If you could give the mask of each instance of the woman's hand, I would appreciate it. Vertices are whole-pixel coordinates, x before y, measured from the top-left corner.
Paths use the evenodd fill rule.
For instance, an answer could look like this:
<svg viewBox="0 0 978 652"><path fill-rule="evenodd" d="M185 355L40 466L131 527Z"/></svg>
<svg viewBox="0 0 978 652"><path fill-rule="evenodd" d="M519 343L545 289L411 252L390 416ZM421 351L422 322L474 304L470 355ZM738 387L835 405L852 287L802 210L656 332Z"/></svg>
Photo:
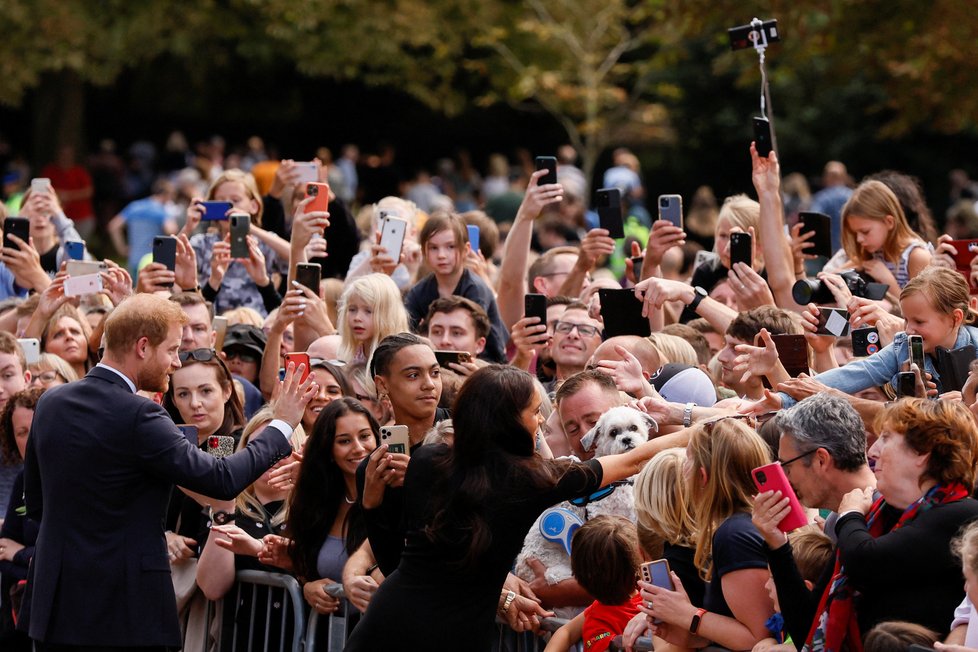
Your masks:
<svg viewBox="0 0 978 652"><path fill-rule="evenodd" d="M294 450L290 457L291 461L272 469L269 473L269 485L273 488L278 490L291 491L298 480L303 456L300 452Z"/></svg>
<svg viewBox="0 0 978 652"><path fill-rule="evenodd" d="M599 360L596 367L601 371L612 377L619 390L635 397L641 397L646 395L645 388L648 383L645 378L641 364L637 358L622 346L616 345L615 352L623 358L619 360Z"/></svg>
<svg viewBox="0 0 978 652"><path fill-rule="evenodd" d="M645 255L647 260L642 263L648 269L659 266L665 254L671 248L684 245L686 236L683 230L668 220L659 219L653 222L646 247ZM635 270L635 275L638 279L641 270Z"/></svg>
<svg viewBox="0 0 978 652"><path fill-rule="evenodd" d="M872 487L854 489L845 494L840 503L838 511L840 515L850 511L854 511L858 512L864 516L868 513L874 501L873 498L874 488Z"/></svg>
<svg viewBox="0 0 978 652"><path fill-rule="evenodd" d="M296 316L296 322L313 330L320 336L331 335L337 332L330 319L325 301L310 290L293 281L295 289L299 291L302 307Z"/></svg>
<svg viewBox="0 0 978 652"><path fill-rule="evenodd" d="M517 595L505 612L500 612L505 617L510 628L517 632L524 632L529 631L538 632L542 618L553 617L554 613L543 608L538 600L531 599L522 595Z"/></svg>
<svg viewBox="0 0 978 652"><path fill-rule="evenodd" d="M176 277L173 271L168 270L163 263L153 262L140 269L137 276L136 291L141 293L170 292Z"/></svg>
<svg viewBox="0 0 978 652"><path fill-rule="evenodd" d="M949 243L955 239L948 234L943 234L939 236L931 262L933 266L945 267L953 270L957 268L955 257L957 250Z"/></svg>
<svg viewBox="0 0 978 652"><path fill-rule="evenodd" d="M66 296L64 292L64 283L68 276L66 271L60 271L48 287L39 296L39 301L35 313L32 317L32 321L36 318L40 319L46 322L60 307L67 303L71 302L71 298Z"/></svg>
<svg viewBox="0 0 978 652"><path fill-rule="evenodd" d="M322 237L313 237L305 246L303 252L304 260L307 261L317 258L324 258L329 256L328 251L327 240Z"/></svg>
<svg viewBox="0 0 978 652"><path fill-rule="evenodd" d="M177 236L175 265L174 272L174 281L179 288L186 290L192 290L199 285L197 273L197 263L196 254L186 235L182 233Z"/></svg>
<svg viewBox="0 0 978 652"><path fill-rule="evenodd" d="M301 316L307 308L307 299L305 294L299 286L287 291L278 310L269 325L270 332L279 334L283 334L288 328L288 326Z"/></svg>
<svg viewBox="0 0 978 652"><path fill-rule="evenodd" d="M734 361L734 371L744 371L740 383L745 383L752 377L762 377L772 373L779 361L779 356L775 343L766 328L762 328L758 335L763 346L753 346L745 344L739 344L734 347L737 355Z"/></svg>
<svg viewBox="0 0 978 652"><path fill-rule="evenodd" d="M12 539L4 537L5 538L0 538L0 560L7 561L13 561L14 556L21 550L24 548L24 545Z"/></svg>
<svg viewBox="0 0 978 652"><path fill-rule="evenodd" d="M782 401L779 395L765 388L764 391L764 398L758 400L753 402L744 402L738 410L738 413L756 416L762 416L769 413L779 411L782 407Z"/></svg>
<svg viewBox="0 0 978 652"><path fill-rule="evenodd" d="M29 242L25 242L16 235L10 233L6 235L18 248L3 248L0 252L0 258L13 275L18 286L27 289L32 289L39 292L44 291L50 283L50 278L41 266L39 254L34 247L33 238L29 238Z"/></svg>
<svg viewBox="0 0 978 652"><path fill-rule="evenodd" d="M797 377L789 380L778 385L777 390L786 393L794 399L799 401L819 393L836 393L836 391L830 388L814 378L802 373Z"/></svg>
<svg viewBox="0 0 978 652"><path fill-rule="evenodd" d="M213 245L210 266L210 275L208 283L215 290L220 288L229 265L231 261L229 239L215 241Z"/></svg>
<svg viewBox="0 0 978 652"><path fill-rule="evenodd" d="M623 644L626 652L633 652L635 644L640 637L647 637L651 636L651 631L648 617L643 613L638 613L630 620L624 629L623 634Z"/></svg>
<svg viewBox="0 0 978 652"><path fill-rule="evenodd" d="M249 256L246 258L235 259L242 264L248 274L258 287L266 287L270 282L270 278L267 271L266 260L258 245L258 241L254 236L248 235L246 241L248 246Z"/></svg>
<svg viewBox="0 0 978 652"><path fill-rule="evenodd" d="M673 301L681 301L688 305L695 297L693 288L685 283L679 281L650 277L635 285L634 291L637 298L643 301L642 316L646 317L654 311L660 309L665 303Z"/></svg>
<svg viewBox="0 0 978 652"><path fill-rule="evenodd" d="M643 581L638 582L642 601L639 606L639 610L649 616L669 624L688 626L697 610L691 603L676 572L669 571L675 590L671 590Z"/></svg>
<svg viewBox="0 0 978 652"><path fill-rule="evenodd" d="M806 260L810 260L818 258L815 254L806 253L806 250L815 247L814 243L809 241L815 236L815 231L810 231L803 233L800 231L805 227L804 223L800 221L790 228L789 244L791 248L793 261L793 268L796 278L803 278L805 274L804 264Z"/></svg>
<svg viewBox="0 0 978 652"><path fill-rule="evenodd" d="M518 352L526 356L530 356L544 349L550 341L547 325L539 323L539 317L532 316L522 318L514 324L511 335L511 341Z"/></svg>
<svg viewBox="0 0 978 652"><path fill-rule="evenodd" d="M374 509L382 503L387 484L384 477L389 473L393 455L388 453L388 444L383 444L370 453L365 473L365 481L361 503L364 509Z"/></svg>
<svg viewBox="0 0 978 652"><path fill-rule="evenodd" d="M340 600L326 593L325 588L330 585L337 583L330 579L326 578L308 582L303 585L303 596L307 603L317 612L324 615L336 612L339 608L340 604Z"/></svg>
<svg viewBox="0 0 978 652"><path fill-rule="evenodd" d="M819 272L817 276L831 292L836 301L836 305L841 308L845 308L854 297L845 281L840 275L826 272Z"/></svg>
<svg viewBox="0 0 978 652"><path fill-rule="evenodd" d="M755 496L752 509L752 521L764 539L768 547L773 550L777 549L787 543L787 537L777 526L791 512L790 500L779 491L764 491Z"/></svg>
<svg viewBox="0 0 978 652"><path fill-rule="evenodd" d="M204 216L205 210L201 202L205 201L203 198L195 197L191 201L187 208L186 219L183 229L181 230L181 234L189 238L194 232Z"/></svg>
<svg viewBox="0 0 978 652"><path fill-rule="evenodd" d="M114 306L118 306L120 302L132 295L132 280L128 271L111 260L104 261L108 265L108 269L100 274L103 280L103 289L101 293L107 296Z"/></svg>
<svg viewBox="0 0 978 652"><path fill-rule="evenodd" d="M290 539L278 535L270 534L262 538L262 547L258 554L258 560L263 564L277 567L290 571L293 569L291 558L288 553Z"/></svg>
<svg viewBox="0 0 978 652"><path fill-rule="evenodd" d="M515 222L523 220L534 220L539 217L547 206L560 202L563 198L563 188L561 184L550 184L538 185L539 179L546 174L547 170L538 170L532 174L516 217Z"/></svg>
<svg viewBox="0 0 978 652"><path fill-rule="evenodd" d="M465 265L470 271L483 279L491 289L496 286L490 275L489 270L488 263L481 251L468 249L465 260Z"/></svg>
<svg viewBox="0 0 978 652"><path fill-rule="evenodd" d="M833 347L837 338L831 335L823 335L817 334L819 322L820 311L818 307L812 303L801 313L803 330L808 344L816 354L820 354L825 353Z"/></svg>
<svg viewBox="0 0 978 652"><path fill-rule="evenodd" d="M767 305L776 306L775 300L768 284L754 269L739 261L731 267L729 275L734 288L739 310L744 311Z"/></svg>
<svg viewBox="0 0 978 652"><path fill-rule="evenodd" d="M291 242L293 247L303 248L316 236L323 236L325 230L330 224L330 214L326 211L318 211L304 212L306 207L316 198L311 196L300 201L296 207L293 220Z"/></svg>
<svg viewBox="0 0 978 652"><path fill-rule="evenodd" d="M772 149L767 157L759 156L754 142L750 146L750 152L752 167L752 180L759 197L779 193L781 183L780 168L776 152Z"/></svg>
<svg viewBox="0 0 978 652"><path fill-rule="evenodd" d="M194 557L194 552L192 546L196 546L197 542L191 538L182 536L173 532L169 531L165 533L165 538L168 551L169 559L171 563L185 560Z"/></svg>
<svg viewBox="0 0 978 652"><path fill-rule="evenodd" d="M219 533L214 543L219 547L229 550L235 554L254 557L258 557L262 547L262 541L253 537L236 525L229 523L224 525L213 525L211 528L211 533Z"/></svg>
<svg viewBox="0 0 978 652"><path fill-rule="evenodd" d="M300 423L306 406L311 399L317 393L319 388L312 375L308 376L304 382L299 382L302 374L305 370L305 365L301 364L296 368L295 363L287 363L285 379L280 383L280 391L273 407L273 418L283 420L294 428Z"/></svg>
<svg viewBox="0 0 978 652"><path fill-rule="evenodd" d="M381 273L391 276L399 264L404 261L403 244L402 247L402 252L396 261L388 252L387 249L380 245L381 232L376 232L376 243L371 246L370 268L375 273Z"/></svg>

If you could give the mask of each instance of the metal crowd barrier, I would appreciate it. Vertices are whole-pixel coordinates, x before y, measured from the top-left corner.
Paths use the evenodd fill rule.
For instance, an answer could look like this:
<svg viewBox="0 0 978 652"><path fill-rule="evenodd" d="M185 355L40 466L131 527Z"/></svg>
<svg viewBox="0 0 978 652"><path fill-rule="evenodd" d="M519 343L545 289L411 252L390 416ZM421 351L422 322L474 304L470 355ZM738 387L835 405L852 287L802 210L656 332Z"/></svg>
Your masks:
<svg viewBox="0 0 978 652"><path fill-rule="evenodd" d="M653 649L653 640L649 637L639 637L632 649L636 652L651 652ZM623 642L623 637L619 635L615 637L609 647L610 652L623 652L625 649Z"/></svg>

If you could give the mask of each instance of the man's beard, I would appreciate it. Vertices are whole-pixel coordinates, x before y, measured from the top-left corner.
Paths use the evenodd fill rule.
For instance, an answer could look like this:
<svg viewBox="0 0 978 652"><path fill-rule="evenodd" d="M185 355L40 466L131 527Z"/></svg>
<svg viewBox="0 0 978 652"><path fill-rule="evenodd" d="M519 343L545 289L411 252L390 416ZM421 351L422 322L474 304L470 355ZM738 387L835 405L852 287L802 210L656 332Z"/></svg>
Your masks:
<svg viewBox="0 0 978 652"><path fill-rule="evenodd" d="M165 372L159 372L149 369L141 369L137 374L136 382L137 390L153 392L166 392L169 385L169 375Z"/></svg>

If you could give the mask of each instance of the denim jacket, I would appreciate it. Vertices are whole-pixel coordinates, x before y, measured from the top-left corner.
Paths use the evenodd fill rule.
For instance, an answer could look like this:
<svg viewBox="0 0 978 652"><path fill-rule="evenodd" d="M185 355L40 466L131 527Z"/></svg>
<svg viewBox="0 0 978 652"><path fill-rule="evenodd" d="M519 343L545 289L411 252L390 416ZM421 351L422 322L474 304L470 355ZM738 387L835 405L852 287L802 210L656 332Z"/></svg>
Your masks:
<svg viewBox="0 0 978 652"><path fill-rule="evenodd" d="M903 365L909 358L909 347L906 333L902 332L896 334L893 342L876 353L864 359L852 362L842 367L830 370L817 375L815 379L827 386L851 394L872 387L881 386L889 382L893 387L897 387L897 374L903 370ZM954 349L971 344L978 348L978 328L964 324L959 330ZM939 392L943 392L939 375L936 370L931 355L926 354L924 364L924 371L931 374ZM794 405L797 401L784 393L779 393L783 409Z"/></svg>

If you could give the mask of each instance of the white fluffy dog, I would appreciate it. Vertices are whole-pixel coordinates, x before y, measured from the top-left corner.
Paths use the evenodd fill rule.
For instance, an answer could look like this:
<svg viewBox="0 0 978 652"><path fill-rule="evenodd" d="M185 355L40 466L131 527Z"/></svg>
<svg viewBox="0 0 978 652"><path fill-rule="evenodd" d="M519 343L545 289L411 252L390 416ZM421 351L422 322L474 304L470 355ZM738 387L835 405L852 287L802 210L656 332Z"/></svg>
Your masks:
<svg viewBox="0 0 978 652"><path fill-rule="evenodd" d="M619 406L605 412L593 428L582 437L581 444L585 450L595 449L595 458L626 452L649 440L649 434L657 431L657 424L649 415L626 406ZM533 525L526 536L523 548L517 558L515 574L528 582L534 580L534 574L527 563L528 558L537 558L547 567L546 580L551 585L572 577L569 557L562 545L544 538L540 530L541 515ZM636 518L634 506L632 479L619 484L614 484L611 493L588 502L583 506L576 506L567 501L556 505L574 513L583 521L601 515L616 515L625 517L634 522ZM562 614L566 611L572 617L581 610L572 607L571 611L557 608L558 616L569 617ZM600 496L603 492L599 491L594 494Z"/></svg>

